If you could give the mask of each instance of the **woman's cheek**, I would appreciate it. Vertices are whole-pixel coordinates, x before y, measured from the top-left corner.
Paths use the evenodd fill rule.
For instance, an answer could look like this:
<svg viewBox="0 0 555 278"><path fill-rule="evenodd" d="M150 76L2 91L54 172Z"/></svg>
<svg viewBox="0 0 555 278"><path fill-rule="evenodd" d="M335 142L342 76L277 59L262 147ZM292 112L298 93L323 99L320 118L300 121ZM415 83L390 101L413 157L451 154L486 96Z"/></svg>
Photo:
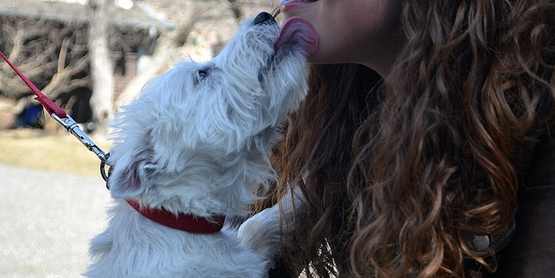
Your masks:
<svg viewBox="0 0 555 278"><path fill-rule="evenodd" d="M341 0L320 0L317 13L311 20L320 37L320 50L308 59L314 63L333 63L360 62L367 59L370 53L378 54L381 47L388 47L390 38L400 26L399 22L401 10L400 5L401 0Z"/></svg>
<svg viewBox="0 0 555 278"><path fill-rule="evenodd" d="M322 4L319 8L316 16L312 18L312 22L320 37L320 48L318 52L308 59L314 63L337 63L350 62L355 59L357 54L366 42L372 29L375 25L374 21L375 17L369 6L369 3L360 3L362 0L345 0L346 4L339 4L343 1L333 1L319 0ZM354 6L352 2L356 2ZM369 0L366 2L373 2Z"/></svg>

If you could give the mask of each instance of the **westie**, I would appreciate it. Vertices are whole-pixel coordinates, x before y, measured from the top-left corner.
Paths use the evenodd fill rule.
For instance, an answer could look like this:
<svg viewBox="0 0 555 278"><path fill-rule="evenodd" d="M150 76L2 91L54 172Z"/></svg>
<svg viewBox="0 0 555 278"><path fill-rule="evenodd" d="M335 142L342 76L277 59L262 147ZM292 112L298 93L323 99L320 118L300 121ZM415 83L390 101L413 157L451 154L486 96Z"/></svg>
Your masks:
<svg viewBox="0 0 555 278"><path fill-rule="evenodd" d="M314 33L299 19L288 20L282 31L269 13L261 13L254 19L243 23L238 33L219 55L210 62L201 64L187 62L176 65L173 69L146 85L140 97L122 110L115 118L114 144L109 162L114 167L108 183L113 197L116 201L107 230L92 239L90 250L93 260L85 275L89 277L195 277L266 277L276 248L270 245L276 241L250 235L248 231L257 231L256 226L241 230L241 240L233 233L220 230L225 217L247 215L249 207L276 176L267 155L279 136L279 126L289 112L298 107L306 92L306 75L305 56L316 44Z"/></svg>

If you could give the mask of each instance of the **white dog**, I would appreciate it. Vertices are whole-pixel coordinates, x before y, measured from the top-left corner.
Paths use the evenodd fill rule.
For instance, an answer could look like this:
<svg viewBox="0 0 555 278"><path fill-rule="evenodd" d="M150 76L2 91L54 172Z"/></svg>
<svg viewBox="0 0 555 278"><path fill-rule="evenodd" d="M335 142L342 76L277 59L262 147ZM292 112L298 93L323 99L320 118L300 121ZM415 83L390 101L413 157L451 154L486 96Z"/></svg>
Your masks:
<svg viewBox="0 0 555 278"><path fill-rule="evenodd" d="M208 63L184 62L152 81L144 89L142 95L118 114L115 121L114 145L109 162L114 168L109 180L111 195L116 201L107 230L92 240L90 251L94 260L84 275L91 277L195 277L266 277L272 258L276 252L276 236L279 240L276 210L266 214L264 221L249 221L250 226L240 230L240 240L232 233L219 231L224 217L247 215L249 206L276 176L267 155L279 136L279 126L289 112L298 107L306 92L306 76L305 55L315 43L306 28L297 28L303 23L293 19L282 32L271 15L264 13L244 23L238 33L220 54ZM251 223L274 223L262 228ZM263 231L257 235L249 234Z"/></svg>

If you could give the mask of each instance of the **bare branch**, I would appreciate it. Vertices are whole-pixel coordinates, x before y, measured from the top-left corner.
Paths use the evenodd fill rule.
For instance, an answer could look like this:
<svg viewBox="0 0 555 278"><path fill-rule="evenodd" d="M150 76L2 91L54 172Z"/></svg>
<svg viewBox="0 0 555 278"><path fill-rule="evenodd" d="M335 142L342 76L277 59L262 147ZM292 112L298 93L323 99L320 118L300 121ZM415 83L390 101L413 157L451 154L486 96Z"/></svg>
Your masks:
<svg viewBox="0 0 555 278"><path fill-rule="evenodd" d="M58 58L57 68L57 72L63 71L65 67L66 58L67 54L67 50L69 42L69 40L68 39L64 39L62 43Z"/></svg>
<svg viewBox="0 0 555 278"><path fill-rule="evenodd" d="M42 19L27 19L20 17L1 17L0 22L0 36L3 40L4 51L9 54L9 58L21 69L24 74L36 83L40 87L44 87L52 96L56 97L60 94L82 86L88 86L89 82L87 70L88 62L86 42L86 36L81 35L85 28L79 25L64 24ZM29 90L3 62L0 66L0 94L9 98L16 99L28 98Z"/></svg>
<svg viewBox="0 0 555 278"><path fill-rule="evenodd" d="M19 56L20 52L21 52L24 38L24 33L22 29L18 29L13 36L12 43L12 48L8 56L11 61L15 61Z"/></svg>
<svg viewBox="0 0 555 278"><path fill-rule="evenodd" d="M88 65L88 56L83 56L80 60L73 64L67 65L65 63L65 58L67 54L68 42L69 41L65 41L62 45L59 56L58 63L58 69L56 73L52 78L50 82L43 88L43 92L51 97L55 98L61 93L67 92L80 87L88 85L90 81L88 77L79 79L74 79L73 76L78 73L84 70Z"/></svg>

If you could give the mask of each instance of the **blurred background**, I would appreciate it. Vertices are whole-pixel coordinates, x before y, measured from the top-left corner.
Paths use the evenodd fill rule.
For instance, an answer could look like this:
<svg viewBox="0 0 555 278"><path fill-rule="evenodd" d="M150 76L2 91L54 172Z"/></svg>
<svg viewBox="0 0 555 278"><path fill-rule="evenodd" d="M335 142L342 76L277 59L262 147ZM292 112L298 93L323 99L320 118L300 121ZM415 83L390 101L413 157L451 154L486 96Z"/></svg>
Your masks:
<svg viewBox="0 0 555 278"><path fill-rule="evenodd" d="M34 83L59 104L105 149L109 149L109 123L119 108L133 99L148 80L164 72L177 62L186 58L204 62L216 55L233 35L242 20L263 10L270 11L278 6L280 0L0 0L0 48ZM109 196L99 175L97 158L44 114L40 106L34 101L30 92L5 63L0 62L0 197L0 277L78 277L86 269L88 241L105 227L107 218L105 210L110 206Z"/></svg>

